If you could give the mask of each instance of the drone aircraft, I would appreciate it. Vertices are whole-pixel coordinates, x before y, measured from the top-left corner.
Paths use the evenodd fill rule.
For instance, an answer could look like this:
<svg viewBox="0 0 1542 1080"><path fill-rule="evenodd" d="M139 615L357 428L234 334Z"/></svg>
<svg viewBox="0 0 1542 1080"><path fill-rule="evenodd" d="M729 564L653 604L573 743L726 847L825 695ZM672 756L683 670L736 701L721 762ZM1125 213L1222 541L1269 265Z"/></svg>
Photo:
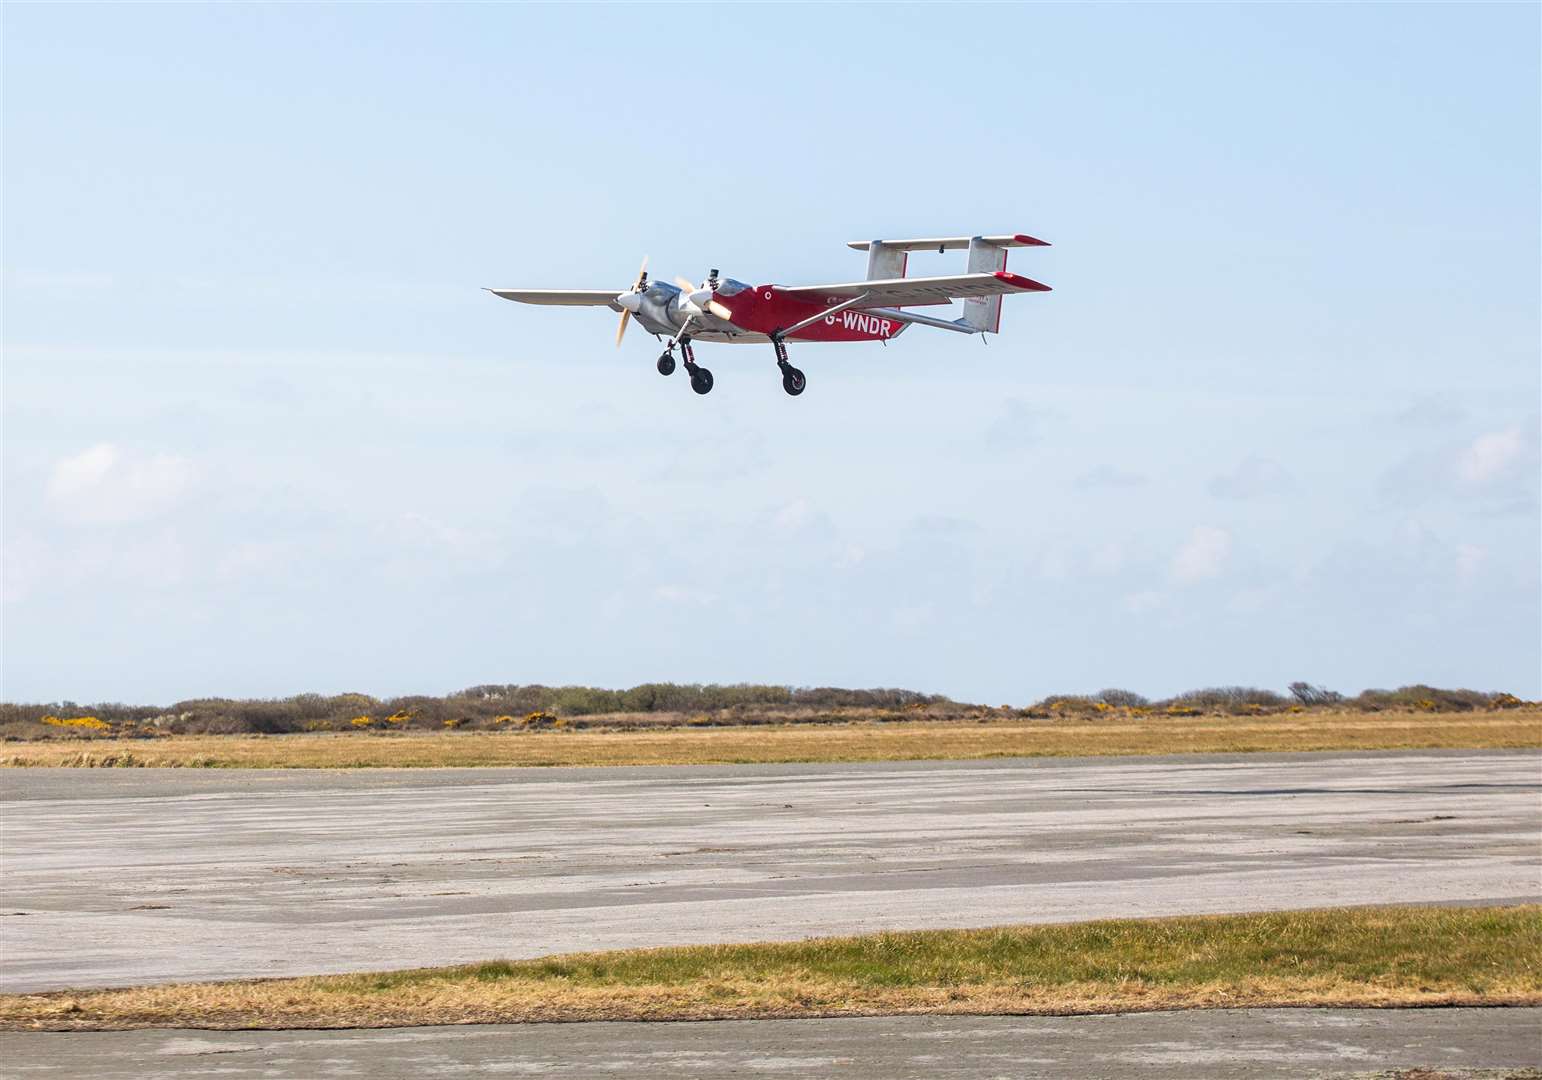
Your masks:
<svg viewBox="0 0 1542 1080"><path fill-rule="evenodd" d="M674 285L648 279L646 257L632 288L618 294L603 290L488 289L493 294L516 302L543 305L608 307L622 314L615 338L619 348L631 318L667 344L655 367L666 377L675 371L677 347L695 393L705 395L713 388L713 373L695 362L693 342L771 343L785 392L796 397L806 388L805 374L789 362L786 341L841 342L888 341L913 324L972 334L999 333L1002 296L1015 293L1051 291L1049 286L1005 270L1008 248L1050 246L1044 241L1022 234L849 242L850 248L868 251L867 279L860 281L806 286L750 285L722 276L713 268L700 286L680 277ZM951 276L906 278L908 252L968 249L967 273ZM949 320L919 313L913 307L945 304L962 299L963 317Z"/></svg>

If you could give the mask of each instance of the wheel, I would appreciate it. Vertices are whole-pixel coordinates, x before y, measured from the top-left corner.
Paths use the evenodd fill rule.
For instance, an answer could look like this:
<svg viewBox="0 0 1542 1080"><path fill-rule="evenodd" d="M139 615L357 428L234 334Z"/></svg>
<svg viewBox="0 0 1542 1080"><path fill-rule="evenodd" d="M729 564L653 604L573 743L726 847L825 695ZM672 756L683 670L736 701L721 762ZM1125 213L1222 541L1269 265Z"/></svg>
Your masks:
<svg viewBox="0 0 1542 1080"><path fill-rule="evenodd" d="M802 371L789 365L783 370L783 387L787 394L794 396L800 395L806 387L806 378Z"/></svg>
<svg viewBox="0 0 1542 1080"><path fill-rule="evenodd" d="M658 360L656 366L659 373L664 376L668 376L672 374L676 366L676 361L671 353L665 352Z"/></svg>
<svg viewBox="0 0 1542 1080"><path fill-rule="evenodd" d="M698 366L691 376L691 387L697 394L704 395L710 392L713 387L713 376L709 370Z"/></svg>

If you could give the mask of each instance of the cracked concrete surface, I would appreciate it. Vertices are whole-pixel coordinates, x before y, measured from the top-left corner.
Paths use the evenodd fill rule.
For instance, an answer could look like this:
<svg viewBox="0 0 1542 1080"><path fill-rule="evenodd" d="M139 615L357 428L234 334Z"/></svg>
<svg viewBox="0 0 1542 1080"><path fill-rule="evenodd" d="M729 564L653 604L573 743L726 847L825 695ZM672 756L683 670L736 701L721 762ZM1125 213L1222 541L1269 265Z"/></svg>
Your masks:
<svg viewBox="0 0 1542 1080"><path fill-rule="evenodd" d="M339 1031L255 1032L165 1031L0 1034L6 1076L21 1078L92 1076L98 1080L183 1080L194 1077L368 1077L379 1080L477 1075L667 1078L742 1077L841 1077L886 1080L946 1076L960 1080L1051 1077L1210 1080L1374 1076L1394 1069L1433 1068L1445 1076L1502 1076L1542 1064L1542 1009L1331 1010L1221 1010L1068 1017L917 1016L827 1020L548 1024Z"/></svg>
<svg viewBox="0 0 1542 1080"><path fill-rule="evenodd" d="M0 838L5 866L0 899L0 988L6 991L383 969L644 945L785 939L896 928L948 927L1369 903L1518 901L1542 896L1542 754L1504 751L1306 754L675 768L306 771L0 770Z"/></svg>

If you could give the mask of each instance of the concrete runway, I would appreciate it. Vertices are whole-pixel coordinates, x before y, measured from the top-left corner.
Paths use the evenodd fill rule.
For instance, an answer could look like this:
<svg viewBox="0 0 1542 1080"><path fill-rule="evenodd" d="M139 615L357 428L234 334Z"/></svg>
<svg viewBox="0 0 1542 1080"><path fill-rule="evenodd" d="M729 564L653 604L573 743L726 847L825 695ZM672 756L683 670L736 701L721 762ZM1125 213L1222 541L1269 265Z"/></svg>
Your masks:
<svg viewBox="0 0 1542 1080"><path fill-rule="evenodd" d="M654 769L259 771L141 770L1 770L0 988L4 991L381 969L631 946L795 938L890 928L948 927L1386 902L1515 901L1542 897L1542 756L1534 752L1418 752Z"/></svg>
<svg viewBox="0 0 1542 1080"><path fill-rule="evenodd" d="M98 1080L181 1080L194 1077L369 1077L373 1080L557 1073L571 1077L686 1078L731 1076L844 1077L880 1080L945 1076L959 1080L1049 1077L1214 1080L1365 1076L1418 1067L1440 1069L1440 1075L1499 1075L1542 1064L1542 1009L1441 1009L1433 1010L1222 1010L1069 1017L896 1017L835 1020L555 1024L338 1031L256 1032L164 1031L0 1034L6 1078L94 1077Z"/></svg>

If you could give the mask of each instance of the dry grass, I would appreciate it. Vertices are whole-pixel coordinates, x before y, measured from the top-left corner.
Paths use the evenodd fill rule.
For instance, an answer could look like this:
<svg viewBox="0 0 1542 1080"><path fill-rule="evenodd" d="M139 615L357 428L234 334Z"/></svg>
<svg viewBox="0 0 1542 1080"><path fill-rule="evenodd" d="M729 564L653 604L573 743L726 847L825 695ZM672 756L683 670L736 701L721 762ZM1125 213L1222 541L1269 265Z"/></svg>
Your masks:
<svg viewBox="0 0 1542 1080"><path fill-rule="evenodd" d="M1152 715L1136 717L894 722L654 730L392 733L197 736L32 743L0 758L2 766L126 766L280 768L532 766L586 766L875 761L1276 751L1542 748L1542 709L1526 708L1461 713L1322 711L1253 717Z"/></svg>
<svg viewBox="0 0 1542 1080"><path fill-rule="evenodd" d="M1495 908L1369 908L1140 920L1111 920L1069 925L897 933L787 943L632 950L386 973L0 996L0 1030L149 1027L248 1028L371 1027L600 1019L646 1020L936 1013L1057 1014L1200 1007L1508 1005L1542 1003L1542 905Z"/></svg>

